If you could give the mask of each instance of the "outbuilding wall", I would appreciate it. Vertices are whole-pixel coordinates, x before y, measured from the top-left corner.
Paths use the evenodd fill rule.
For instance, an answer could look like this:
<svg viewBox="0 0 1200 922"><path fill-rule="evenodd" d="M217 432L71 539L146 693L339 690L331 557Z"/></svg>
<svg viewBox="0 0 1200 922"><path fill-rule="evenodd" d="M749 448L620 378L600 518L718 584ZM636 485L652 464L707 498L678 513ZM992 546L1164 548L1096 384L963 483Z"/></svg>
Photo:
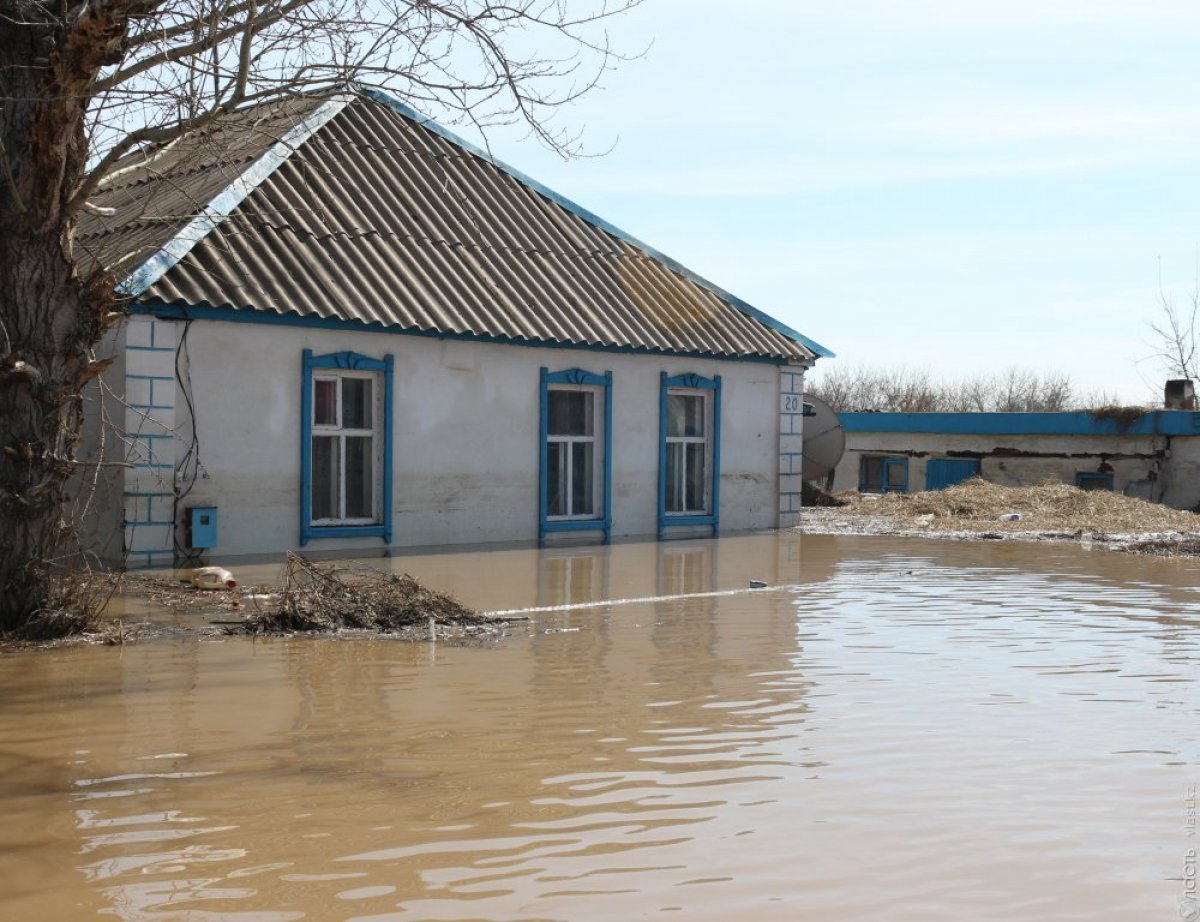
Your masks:
<svg viewBox="0 0 1200 922"><path fill-rule="evenodd" d="M1113 468L1114 490L1143 489L1140 485L1160 465L1156 456L1165 446L1165 438L1150 436L1123 437L1053 436L1036 435L992 437L973 435L913 433L847 433L847 447L835 475L835 490L858 489L861 458L865 455L884 455L908 458L909 490L913 492L925 489L927 464L930 460L940 458L978 458L984 480L1008 486L1026 485L1052 479L1074 484L1077 473L1097 471L1104 455Z"/></svg>
<svg viewBox="0 0 1200 922"><path fill-rule="evenodd" d="M182 505L219 507L219 541L214 556L275 553L298 546L300 528L302 352L310 348L316 355L353 351L374 358L394 356L392 545L413 546L536 540L538 531L539 371L579 368L598 374L612 371L612 523L614 536L653 536L657 527L660 372L722 377L720 519L723 532L774 527L779 513L779 368L769 363L517 346L403 335L201 320L177 323L182 387L174 407L176 462L190 447L197 453L199 475ZM308 547L314 552L381 548L381 538L316 538Z"/></svg>
<svg viewBox="0 0 1200 922"><path fill-rule="evenodd" d="M1182 509L1195 509L1200 502L1200 434L1191 434L1200 415L1178 411L1151 412L1126 431L1101 419L1093 427L1100 431L1065 433L1081 429L1080 414L1036 414L1033 428L1051 429L1058 424L1065 432L935 431L939 414L842 414L846 427L846 452L835 470L834 491L859 490L862 459L871 455L904 458L908 464L908 492L925 490L928 462L941 458L977 459L984 480L1008 486L1032 485L1049 479L1074 484L1078 474L1099 472L1102 464L1112 469L1113 490ZM978 428L1020 428L1021 420L988 420L983 417L1017 416L1013 414L980 414ZM969 414L954 414L945 427L970 428ZM923 431L901 431L902 415Z"/></svg>

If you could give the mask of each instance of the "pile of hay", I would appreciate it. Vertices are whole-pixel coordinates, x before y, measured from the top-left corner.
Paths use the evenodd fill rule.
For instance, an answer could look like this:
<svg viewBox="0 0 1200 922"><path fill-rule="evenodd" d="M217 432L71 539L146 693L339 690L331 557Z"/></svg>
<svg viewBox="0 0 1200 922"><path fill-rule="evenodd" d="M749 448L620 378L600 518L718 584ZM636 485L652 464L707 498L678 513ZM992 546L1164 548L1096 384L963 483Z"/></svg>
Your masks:
<svg viewBox="0 0 1200 922"><path fill-rule="evenodd" d="M246 628L253 633L276 633L294 631L329 631L349 629L395 632L408 628L427 626L431 621L439 625L489 624L493 622L448 595L425 587L409 575L398 576L366 567L344 568L317 565L289 552L278 603L248 617Z"/></svg>
<svg viewBox="0 0 1200 922"><path fill-rule="evenodd" d="M1058 481L1048 481L1034 486L1008 487L974 478L943 490L910 494L893 493L869 498L857 497L843 513L890 516L906 524L941 530L1036 531L1075 534L1088 532L1110 534L1181 532L1200 532L1200 521L1195 514L1107 491L1086 491ZM1019 521L1004 521L1001 516L1019 512Z"/></svg>

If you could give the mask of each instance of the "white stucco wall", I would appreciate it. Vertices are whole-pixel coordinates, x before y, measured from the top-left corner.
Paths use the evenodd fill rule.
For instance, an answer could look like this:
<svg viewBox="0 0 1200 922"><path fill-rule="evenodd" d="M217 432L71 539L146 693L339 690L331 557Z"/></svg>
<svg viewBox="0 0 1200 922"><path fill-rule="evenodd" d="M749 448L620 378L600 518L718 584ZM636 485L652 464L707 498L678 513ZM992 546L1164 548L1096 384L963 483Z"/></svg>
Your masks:
<svg viewBox="0 0 1200 922"><path fill-rule="evenodd" d="M577 367L596 373L613 371L613 536L653 535L657 527L659 373L722 376L721 531L775 527L778 518L779 370L772 364L509 346L398 335L356 333L283 326L194 321L186 339L201 475L182 506L212 505L219 508L219 543L211 557L277 552L299 546L302 349L318 355L350 350L375 358L394 355L393 546L411 546L535 540L537 536L539 370L544 364L551 372ZM308 545L313 552L381 547L380 538L321 538ZM190 439L190 423L184 399L176 400L177 458Z"/></svg>
<svg viewBox="0 0 1200 922"><path fill-rule="evenodd" d="M1159 482L1157 486L1162 502L1175 508L1196 510L1200 505L1200 438L1175 436L1169 440Z"/></svg>

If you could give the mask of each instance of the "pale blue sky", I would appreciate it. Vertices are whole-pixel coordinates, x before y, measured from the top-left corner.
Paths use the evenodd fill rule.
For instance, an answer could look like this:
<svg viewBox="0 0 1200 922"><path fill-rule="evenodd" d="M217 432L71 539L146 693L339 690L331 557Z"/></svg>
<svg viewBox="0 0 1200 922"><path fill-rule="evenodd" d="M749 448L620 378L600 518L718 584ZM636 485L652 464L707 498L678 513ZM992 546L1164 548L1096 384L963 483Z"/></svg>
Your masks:
<svg viewBox="0 0 1200 922"><path fill-rule="evenodd" d="M1200 216L1200 4L1189 0L1006 0L852 0L835 4L799 0L649 0L612 28L617 42L630 49L654 39L649 55L606 77L605 87L563 114L564 124L583 127L593 148L616 147L604 157L562 163L529 140L492 136L494 152L510 163L838 353L833 362L857 365L908 364L953 377L1017 366L1068 371L1081 391L1105 389L1128 401L1155 400L1163 373L1153 360L1146 320L1155 314L1160 258L1167 286L1185 295L1192 290Z"/></svg>

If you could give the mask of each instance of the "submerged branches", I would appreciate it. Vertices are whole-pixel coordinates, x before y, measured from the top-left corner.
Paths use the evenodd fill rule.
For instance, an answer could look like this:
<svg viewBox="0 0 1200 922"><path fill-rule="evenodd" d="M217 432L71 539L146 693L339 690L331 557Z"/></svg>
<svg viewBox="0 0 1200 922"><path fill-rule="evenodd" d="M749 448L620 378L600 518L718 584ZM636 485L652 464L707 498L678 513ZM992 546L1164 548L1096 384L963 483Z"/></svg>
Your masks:
<svg viewBox="0 0 1200 922"><path fill-rule="evenodd" d="M331 631L345 628L380 631L394 631L431 622L442 624L482 624L490 621L448 595L426 587L407 574L400 576L367 568L344 569L317 565L293 553L289 553L279 603L253 615L247 628L254 633L275 633L287 631Z"/></svg>

